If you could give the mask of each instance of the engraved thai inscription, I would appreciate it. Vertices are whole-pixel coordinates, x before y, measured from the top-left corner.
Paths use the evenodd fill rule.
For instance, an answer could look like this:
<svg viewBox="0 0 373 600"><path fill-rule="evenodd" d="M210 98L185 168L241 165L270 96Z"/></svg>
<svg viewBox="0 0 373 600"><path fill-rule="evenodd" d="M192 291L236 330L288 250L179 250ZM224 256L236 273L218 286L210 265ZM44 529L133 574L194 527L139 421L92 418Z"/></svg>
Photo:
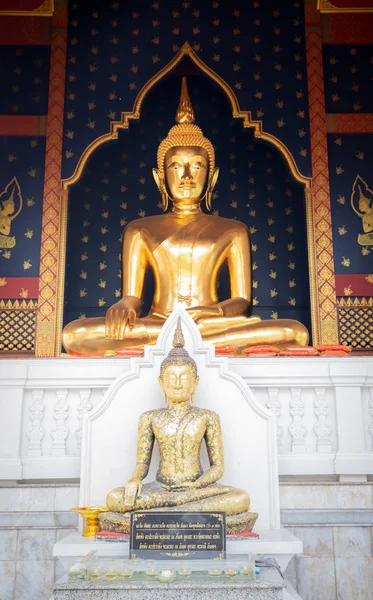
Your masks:
<svg viewBox="0 0 373 600"><path fill-rule="evenodd" d="M226 542L225 512L191 512L193 513L154 511L136 511L131 516L130 551L130 557L134 559L191 559L223 558L225 554Z"/></svg>

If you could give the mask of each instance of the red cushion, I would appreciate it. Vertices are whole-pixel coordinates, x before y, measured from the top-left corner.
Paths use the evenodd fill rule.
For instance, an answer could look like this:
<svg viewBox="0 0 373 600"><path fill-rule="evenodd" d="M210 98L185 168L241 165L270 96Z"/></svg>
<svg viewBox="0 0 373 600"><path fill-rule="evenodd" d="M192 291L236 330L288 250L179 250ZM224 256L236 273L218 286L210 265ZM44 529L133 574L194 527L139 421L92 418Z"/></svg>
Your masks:
<svg viewBox="0 0 373 600"><path fill-rule="evenodd" d="M235 353L236 351L236 346L230 346L229 345L225 346L215 347L215 354L218 355L231 355Z"/></svg>
<svg viewBox="0 0 373 600"><path fill-rule="evenodd" d="M144 349L142 348L123 348L121 349L117 349L114 353L118 356L143 356L144 354Z"/></svg>
<svg viewBox="0 0 373 600"><path fill-rule="evenodd" d="M327 350L320 353L320 356L345 356L349 357L350 355L350 353L345 351L339 350Z"/></svg>
<svg viewBox="0 0 373 600"><path fill-rule="evenodd" d="M312 354L313 354L318 351L312 346L298 345L293 345L285 348L286 351L295 352L308 352Z"/></svg>
<svg viewBox="0 0 373 600"><path fill-rule="evenodd" d="M247 348L242 351L242 354L250 355L251 354L267 354L271 353L276 354L280 352L280 349L274 346L268 345L263 345L265 344L261 345L258 345Z"/></svg>
<svg viewBox="0 0 373 600"><path fill-rule="evenodd" d="M353 350L349 347L344 345L334 344L325 344L317 346L318 351L337 351L350 352Z"/></svg>
<svg viewBox="0 0 373 600"><path fill-rule="evenodd" d="M319 356L319 355L318 351L312 348L311 351L307 350L299 350L295 351L289 350L285 350L280 352L280 356L290 356L294 357L301 356Z"/></svg>

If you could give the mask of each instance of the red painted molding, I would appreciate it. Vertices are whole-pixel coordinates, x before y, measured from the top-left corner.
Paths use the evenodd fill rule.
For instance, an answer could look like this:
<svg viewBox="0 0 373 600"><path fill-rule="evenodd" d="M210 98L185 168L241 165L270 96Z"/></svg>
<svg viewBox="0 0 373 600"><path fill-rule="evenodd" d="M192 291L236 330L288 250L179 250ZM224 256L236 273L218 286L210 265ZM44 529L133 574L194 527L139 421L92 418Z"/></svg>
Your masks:
<svg viewBox="0 0 373 600"><path fill-rule="evenodd" d="M0 277L0 299L16 299L20 300L24 298L33 299L37 299L38 297L39 277Z"/></svg>
<svg viewBox="0 0 373 600"><path fill-rule="evenodd" d="M0 136L46 136L47 120L47 116L42 116L0 115Z"/></svg>
<svg viewBox="0 0 373 600"><path fill-rule="evenodd" d="M338 274L335 275L336 285L336 293L338 297L359 296L373 296L373 279L373 274ZM370 283L369 279L372 280Z"/></svg>
<svg viewBox="0 0 373 600"><path fill-rule="evenodd" d="M359 114L326 114L326 121L327 133L334 133L338 134L351 133L373 133L373 114L367 113L363 113Z"/></svg>

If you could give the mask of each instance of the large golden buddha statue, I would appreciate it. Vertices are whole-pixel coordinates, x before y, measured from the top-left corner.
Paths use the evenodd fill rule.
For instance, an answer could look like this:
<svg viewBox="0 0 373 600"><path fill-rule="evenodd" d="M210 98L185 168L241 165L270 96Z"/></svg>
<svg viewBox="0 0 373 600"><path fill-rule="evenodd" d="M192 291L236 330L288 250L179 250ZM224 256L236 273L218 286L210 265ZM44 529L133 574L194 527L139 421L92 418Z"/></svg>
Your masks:
<svg viewBox="0 0 373 600"><path fill-rule="evenodd" d="M219 346L228 344L237 346L239 350L258 344L274 344L281 348L291 344L308 344L308 331L301 323L289 319L266 321L251 315L252 298L251 248L247 226L237 220L223 218L202 212L201 205L204 198L209 211L213 190L218 177L213 146L194 122L194 114L188 94L186 81L183 77L180 103L176 115L176 122L158 148L158 169L153 169L154 178L161 194L164 212L171 200L172 210L161 215L134 220L126 226L123 237L122 256L122 299L107 310L106 318L88 318L70 322L63 331L63 343L66 350L79 355L93 354L104 355L113 354L116 349L154 344L163 325L177 303L182 303L197 325L204 340ZM153 304L148 315L140 319L145 272L149 266L153 270L155 282ZM217 294L217 283L220 269L225 262L228 266L230 281L231 298L219 302Z"/></svg>
<svg viewBox="0 0 373 600"><path fill-rule="evenodd" d="M228 533L250 531L259 514L250 512L250 499L245 491L225 485L217 483L224 473L224 463L222 434L219 416L213 411L198 408L191 405L198 382L196 361L186 352L179 317L172 349L161 365L159 381L168 407L147 411L140 416L138 432L137 463L132 476L124 486L111 490L107 497L107 505L111 512L103 513L99 516L102 530L128 532L131 512L135 510L159 510L188 512L201 511L222 511L226 513ZM147 476L155 440L159 445L160 459L156 481L142 485L142 480ZM206 444L210 466L204 473L200 461L201 445L204 439Z"/></svg>

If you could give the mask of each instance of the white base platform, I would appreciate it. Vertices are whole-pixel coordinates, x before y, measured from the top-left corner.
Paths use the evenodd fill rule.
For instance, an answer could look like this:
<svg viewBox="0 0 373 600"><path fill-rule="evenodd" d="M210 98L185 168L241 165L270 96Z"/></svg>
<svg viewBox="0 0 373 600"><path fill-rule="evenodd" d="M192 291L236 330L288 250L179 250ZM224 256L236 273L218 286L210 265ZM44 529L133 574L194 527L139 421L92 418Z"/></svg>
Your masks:
<svg viewBox="0 0 373 600"><path fill-rule="evenodd" d="M302 552L303 546L301 540L285 529L281 528L280 530L266 531L261 531L259 540L231 540L227 539L227 552L233 554L240 554L251 553L261 556L270 556L276 559L276 560L284 572L288 564L294 554L298 554ZM71 567L73 563L82 558L89 552L93 550L99 550L102 555L111 556L128 556L129 552L129 542L105 542L81 536L79 532L74 532L54 545L53 550L53 556L59 559L66 571Z"/></svg>

